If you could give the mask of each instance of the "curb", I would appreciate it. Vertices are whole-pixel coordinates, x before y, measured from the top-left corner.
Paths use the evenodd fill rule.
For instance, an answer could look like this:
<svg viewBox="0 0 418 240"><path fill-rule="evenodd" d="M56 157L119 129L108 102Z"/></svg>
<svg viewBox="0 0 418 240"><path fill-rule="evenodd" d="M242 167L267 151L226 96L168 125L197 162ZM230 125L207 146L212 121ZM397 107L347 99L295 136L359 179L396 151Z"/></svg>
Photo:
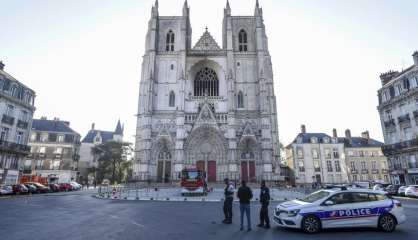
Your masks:
<svg viewBox="0 0 418 240"><path fill-rule="evenodd" d="M223 199L217 199L197 198L178 197L166 198L154 198L150 197L144 198L145 197L139 198L129 198L129 199L125 197L124 198L114 197L106 197L95 194L91 196L98 199L106 200L119 201L144 201L165 202L222 202L225 200ZM273 199L269 202L280 202L287 201L287 199ZM258 199L254 200L251 200L251 202L258 202ZM234 202L239 202L239 200L234 198Z"/></svg>

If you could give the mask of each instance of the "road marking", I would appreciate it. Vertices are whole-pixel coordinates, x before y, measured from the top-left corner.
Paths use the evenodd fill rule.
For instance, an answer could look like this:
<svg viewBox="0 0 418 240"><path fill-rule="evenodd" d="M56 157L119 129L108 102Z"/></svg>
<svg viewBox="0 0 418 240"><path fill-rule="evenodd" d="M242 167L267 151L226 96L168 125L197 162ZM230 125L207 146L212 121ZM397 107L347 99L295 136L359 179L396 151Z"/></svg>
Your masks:
<svg viewBox="0 0 418 240"><path fill-rule="evenodd" d="M139 227L144 228L145 228L145 226L134 221L131 222L131 223Z"/></svg>
<svg viewBox="0 0 418 240"><path fill-rule="evenodd" d="M115 215L109 215L110 218L119 219L121 218Z"/></svg>

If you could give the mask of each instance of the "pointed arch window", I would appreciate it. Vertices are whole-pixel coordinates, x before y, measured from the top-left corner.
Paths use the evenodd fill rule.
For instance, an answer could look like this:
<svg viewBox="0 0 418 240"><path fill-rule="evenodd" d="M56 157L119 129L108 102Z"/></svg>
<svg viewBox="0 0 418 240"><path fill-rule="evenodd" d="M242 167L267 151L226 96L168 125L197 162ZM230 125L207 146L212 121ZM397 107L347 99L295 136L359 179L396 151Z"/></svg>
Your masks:
<svg viewBox="0 0 418 240"><path fill-rule="evenodd" d="M174 107L175 105L175 94L172 90L169 95L169 107Z"/></svg>
<svg viewBox="0 0 418 240"><path fill-rule="evenodd" d="M239 90L238 97L238 108L244 108L244 97L242 92L240 91Z"/></svg>
<svg viewBox="0 0 418 240"><path fill-rule="evenodd" d="M175 35L172 30L169 30L169 31L166 36L166 51L174 51Z"/></svg>
<svg viewBox="0 0 418 240"><path fill-rule="evenodd" d="M239 36L239 51L242 52L246 52L248 49L248 44L247 35L246 31L242 29L241 31L240 29Z"/></svg>
<svg viewBox="0 0 418 240"><path fill-rule="evenodd" d="M218 78L216 73L213 69L205 67L200 70L196 75L194 82L194 96L219 96L219 83Z"/></svg>

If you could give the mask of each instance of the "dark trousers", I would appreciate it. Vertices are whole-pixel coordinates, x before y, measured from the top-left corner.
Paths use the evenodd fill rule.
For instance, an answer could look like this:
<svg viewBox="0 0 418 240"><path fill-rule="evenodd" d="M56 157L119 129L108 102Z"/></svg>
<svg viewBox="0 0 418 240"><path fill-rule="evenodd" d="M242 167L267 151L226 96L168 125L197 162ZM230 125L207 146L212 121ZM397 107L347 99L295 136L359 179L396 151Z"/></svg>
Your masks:
<svg viewBox="0 0 418 240"><path fill-rule="evenodd" d="M224 201L223 209L225 217L225 220L232 221L232 209L233 197L226 197Z"/></svg>
<svg viewBox="0 0 418 240"><path fill-rule="evenodd" d="M270 226L270 222L268 212L268 204L262 204L260 211L260 224L264 225L265 224L266 226Z"/></svg>

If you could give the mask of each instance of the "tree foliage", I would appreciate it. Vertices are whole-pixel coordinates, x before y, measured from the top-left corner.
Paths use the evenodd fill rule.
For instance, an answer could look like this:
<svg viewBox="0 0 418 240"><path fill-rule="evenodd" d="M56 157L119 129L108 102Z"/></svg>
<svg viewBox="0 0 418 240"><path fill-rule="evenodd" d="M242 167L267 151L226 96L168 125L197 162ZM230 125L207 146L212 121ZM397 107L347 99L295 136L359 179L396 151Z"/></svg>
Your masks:
<svg viewBox="0 0 418 240"><path fill-rule="evenodd" d="M91 151L97 162L96 173L96 180L99 184L105 179L109 179L112 184L119 183L125 180L126 181L129 173L130 163L128 160L128 156L132 150L131 143L114 141L109 141L96 146L92 147Z"/></svg>

